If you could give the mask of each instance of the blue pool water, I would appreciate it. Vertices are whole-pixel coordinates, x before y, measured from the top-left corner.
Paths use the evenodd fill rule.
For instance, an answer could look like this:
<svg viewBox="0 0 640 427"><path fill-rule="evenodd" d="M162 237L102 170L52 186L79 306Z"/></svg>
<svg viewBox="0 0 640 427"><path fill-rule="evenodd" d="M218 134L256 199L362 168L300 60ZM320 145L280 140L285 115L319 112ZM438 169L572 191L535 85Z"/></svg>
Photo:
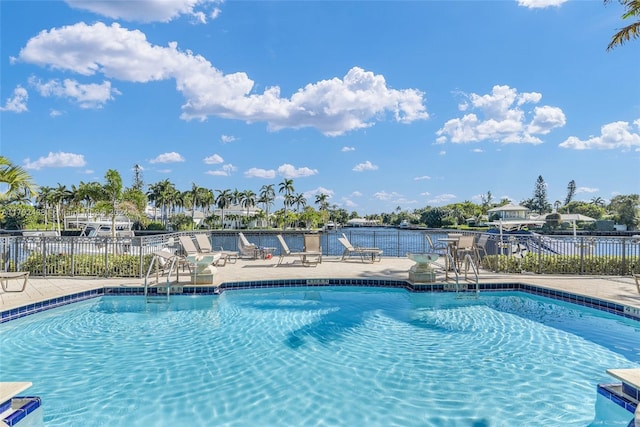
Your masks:
<svg viewBox="0 0 640 427"><path fill-rule="evenodd" d="M585 426L594 425L597 383L614 381L604 372L609 368L640 368L640 323L573 305L519 293L483 293L478 300L456 300L454 294L412 293L395 289L348 288L283 288L266 290L226 292L219 296L174 296L169 304L145 304L143 297L103 297L44 312L3 324L0 334L2 381L33 381L29 394L42 396L45 426L356 426ZM631 416L606 425L627 425Z"/></svg>

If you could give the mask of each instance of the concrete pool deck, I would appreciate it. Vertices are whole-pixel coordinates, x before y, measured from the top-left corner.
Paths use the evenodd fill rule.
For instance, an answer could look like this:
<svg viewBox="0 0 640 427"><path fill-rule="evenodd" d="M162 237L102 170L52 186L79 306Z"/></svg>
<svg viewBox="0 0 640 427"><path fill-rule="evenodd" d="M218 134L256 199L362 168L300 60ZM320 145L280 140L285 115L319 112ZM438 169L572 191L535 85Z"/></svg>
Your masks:
<svg viewBox="0 0 640 427"><path fill-rule="evenodd" d="M304 266L298 261L293 262L291 257L284 259L289 262L277 266L277 256L267 260L254 260L240 259L235 263L228 263L224 266L218 267L214 277L214 286L227 282L289 279L311 279L346 278L408 280L408 271L415 263L407 258L383 257L380 262L364 263L357 258L341 262L339 257L323 257L321 264ZM481 270L479 276L480 283L522 283L600 299L640 309L640 292L632 276L595 276L519 274L500 274ZM25 290L21 292L5 292L0 289L0 312L27 305L81 292L106 287L125 287L144 286L144 278L114 278L38 276L30 276ZM191 281L188 271L180 272L180 283L186 284ZM445 276L443 270L437 269L437 282L444 282ZM160 279L160 285L166 281L166 276ZM449 282L454 281L450 272ZM11 282L8 286L17 286Z"/></svg>

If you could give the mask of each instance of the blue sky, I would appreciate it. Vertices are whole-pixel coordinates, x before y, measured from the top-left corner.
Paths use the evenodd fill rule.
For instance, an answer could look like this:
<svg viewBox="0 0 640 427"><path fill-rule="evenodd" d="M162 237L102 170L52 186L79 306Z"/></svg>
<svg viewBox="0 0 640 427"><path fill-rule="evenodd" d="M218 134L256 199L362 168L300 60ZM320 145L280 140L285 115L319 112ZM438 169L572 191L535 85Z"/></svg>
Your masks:
<svg viewBox="0 0 640 427"><path fill-rule="evenodd" d="M612 34L624 25L623 9L617 2L548 0L458 1L228 1L192 0L84 1L1 1L0 80L0 153L28 170L39 186L55 186L102 180L107 169L118 169L126 186L132 183L134 164L142 166L145 185L168 179L183 191L195 184L212 189L260 190L260 186L292 179L297 193L304 193L311 206L317 193L328 193L331 204L363 215L467 201L480 202L480 196L490 190L495 200L507 197L516 202L532 197L537 176L544 176L550 202L565 199L568 182L576 180L577 201L640 192L640 40L606 52Z"/></svg>

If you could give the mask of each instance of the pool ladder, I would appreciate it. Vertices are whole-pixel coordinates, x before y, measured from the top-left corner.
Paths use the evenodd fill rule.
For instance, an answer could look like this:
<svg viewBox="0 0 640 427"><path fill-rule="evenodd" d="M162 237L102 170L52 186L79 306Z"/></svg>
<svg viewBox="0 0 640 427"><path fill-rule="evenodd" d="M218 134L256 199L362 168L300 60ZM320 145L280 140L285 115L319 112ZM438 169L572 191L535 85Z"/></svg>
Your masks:
<svg viewBox="0 0 640 427"><path fill-rule="evenodd" d="M456 299L470 294L467 292L460 292L469 290L467 283L461 284L460 281L460 276L457 265L451 251L447 251L446 254L447 262L448 266L445 266L445 280L448 280L448 272L450 267L455 274L455 283ZM479 273L474 261L470 254L466 254L463 260L465 266L464 275L465 282L468 278L469 269L473 270L475 281L475 291L472 295L477 298L479 295Z"/></svg>
<svg viewBox="0 0 640 427"><path fill-rule="evenodd" d="M176 282L178 279L178 268L177 257L172 257L168 260L160 255L155 254L150 264L147 272L145 276L144 287L145 303L169 302L171 290L172 288L170 278L175 268L176 274ZM166 285L157 287L158 292L154 294L149 294L149 287L153 285L154 283L159 285L160 281L160 271L165 269L160 264L160 259L164 259L169 263L169 267L166 279ZM156 280L153 284L149 278L155 269ZM163 294L166 286L166 296ZM164 291L161 294L160 291Z"/></svg>

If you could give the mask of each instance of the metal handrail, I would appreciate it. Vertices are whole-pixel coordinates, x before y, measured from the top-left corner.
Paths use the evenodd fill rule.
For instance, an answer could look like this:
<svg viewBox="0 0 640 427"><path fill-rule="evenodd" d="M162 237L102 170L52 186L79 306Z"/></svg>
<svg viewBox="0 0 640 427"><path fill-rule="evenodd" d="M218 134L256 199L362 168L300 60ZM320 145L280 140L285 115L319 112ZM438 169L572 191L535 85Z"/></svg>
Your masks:
<svg viewBox="0 0 640 427"><path fill-rule="evenodd" d="M476 266L474 261L470 254L466 254L464 259L465 267L465 280L467 280L468 273L469 269L469 266L471 266L475 276L475 282L476 294L479 294L479 274Z"/></svg>

